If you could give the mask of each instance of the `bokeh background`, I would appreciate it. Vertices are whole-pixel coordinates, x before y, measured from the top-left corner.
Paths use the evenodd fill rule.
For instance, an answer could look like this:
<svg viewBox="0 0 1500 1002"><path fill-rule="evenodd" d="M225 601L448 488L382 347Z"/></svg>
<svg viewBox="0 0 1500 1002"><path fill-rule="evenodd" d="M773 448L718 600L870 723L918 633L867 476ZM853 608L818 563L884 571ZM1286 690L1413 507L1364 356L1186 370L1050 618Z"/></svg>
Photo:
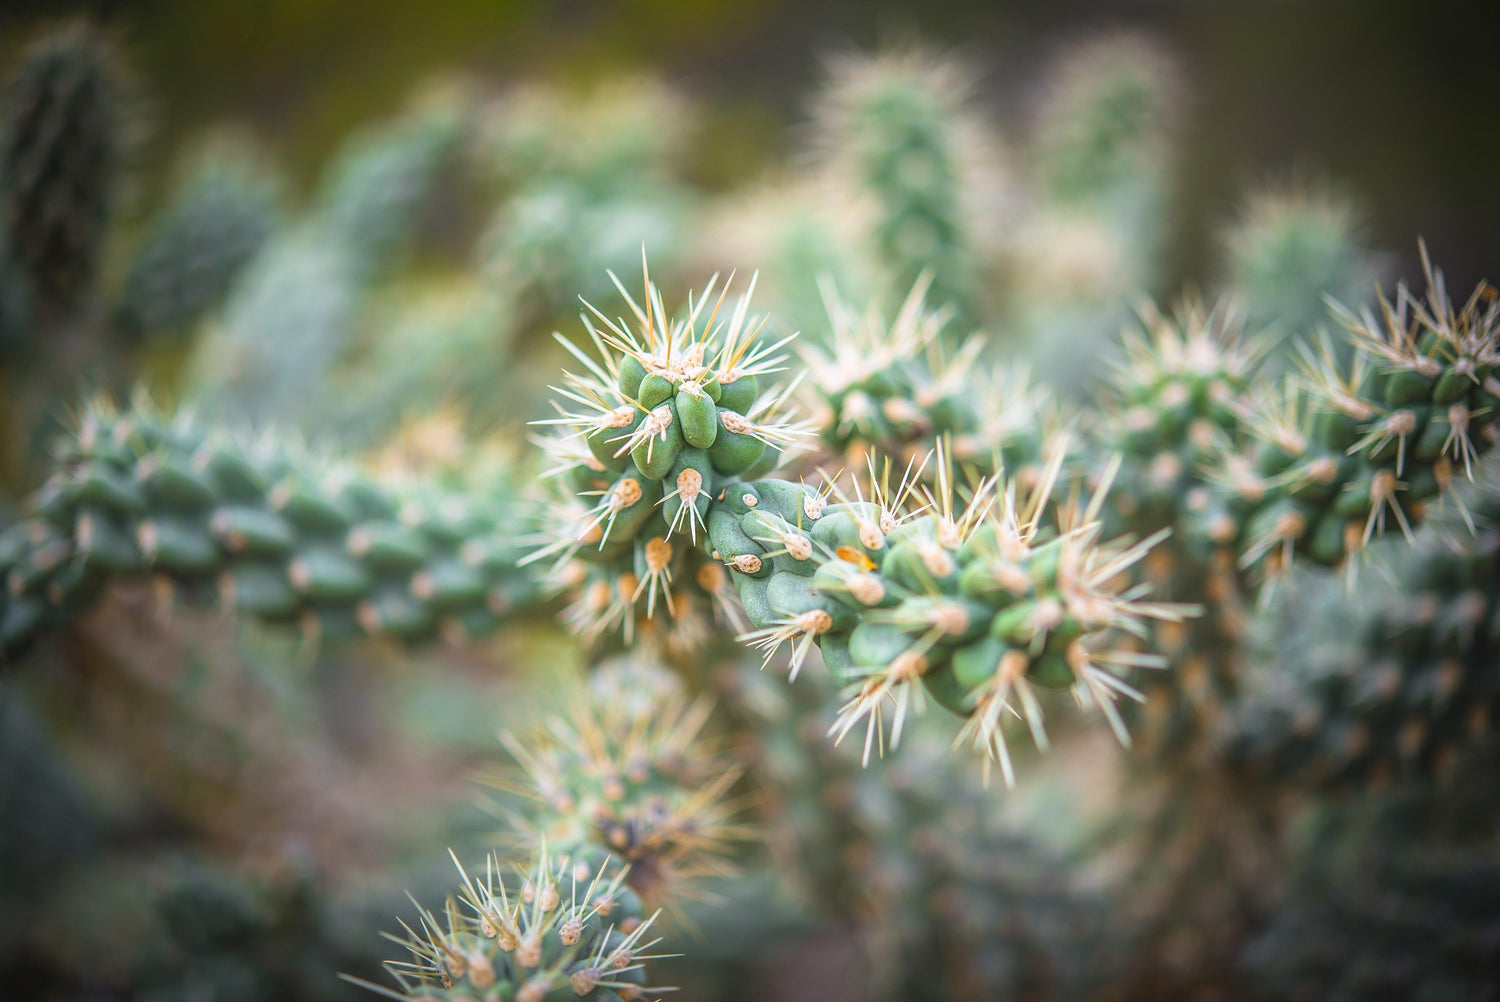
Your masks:
<svg viewBox="0 0 1500 1002"><path fill-rule="evenodd" d="M1296 171L1335 177L1359 197L1378 244L1398 250L1407 272L1416 259L1412 234L1424 235L1460 286L1477 280L1500 227L1500 196L1490 174L1500 143L1493 125L1499 92L1482 18L1474 5L1383 0L1204 0L1200 2L828 2L469 2L417 5L398 2L120 3L78 4L13 0L0 18L12 50L31 25L70 11L86 12L116 29L151 96L151 122L160 139L145 156L147 169L197 130L226 119L244 121L277 150L280 161L304 184L347 130L390 111L416 82L434 71L464 69L494 83L528 80L582 81L633 68L656 71L705 104L706 128L689 153L688 173L710 191L742 183L795 144L795 130L828 52L914 37L953 51L979 68L985 107L998 124L1016 126L1027 120L1047 61L1080 36L1126 27L1148 30L1168 45L1191 79L1164 286L1203 279L1213 258L1212 226L1234 207L1248 185Z"/></svg>
<svg viewBox="0 0 1500 1002"><path fill-rule="evenodd" d="M893 309L924 267L938 267L932 297L955 306L954 328L985 328L986 363L1025 358L1059 401L1088 401L1120 328L1143 298L1238 296L1270 341L1323 323L1323 294L1369 306L1377 281L1421 281L1420 237L1459 291L1494 273L1500 233L1500 91L1490 26L1464 4L1263 0L1026 3L685 0L622 2L157 2L75 4L10 0L0 12L0 66L9 80L57 25L83 17L109 42L107 209L60 184L61 251L87 249L88 265L58 272L39 243L0 248L0 276L66 276L61 293L0 285L0 511L8 523L45 478L58 432L79 426L91 393L123 399L141 385L166 409L189 404L210 423L253 428L294 456L350 456L389 480L482 498L514 561L530 544L519 518L545 460L526 440L564 356L551 332L579 333L577 294L613 302L606 266L636 289L643 242L671 305L717 269L759 269L772 331L828 334L813 275L826 268L853 301ZM505 795L475 781L509 765L494 736L558 709L592 654L542 611L470 647L318 643L331 632L270 629L137 583L68 614L0 679L0 999L359 999L337 972L378 980L393 917L452 888L446 845L469 855L498 838ZM714 729L749 775L735 791L770 832L713 905L674 917L685 954L662 975L696 999L974 998L990 988L1016 998L1364 998L1369 986L1445 971L1431 998L1464 998L1492 982L1500 944L1494 840L1446 869L1425 858L1370 893L1405 917L1369 930L1360 867L1428 822L1421 797L1346 811L1314 795L1274 838L1254 826L1281 809L1216 801L1217 790L1141 789L1112 744L1065 728L1023 792L997 800L920 735L904 760L863 771L824 742L829 691L786 688L731 644L712 645L683 675L718 701ZM1290 665L1355 613L1345 593L1323 580L1261 623L1255 642ZM888 128L922 160L935 144L953 175L865 176L860 142ZM1490 794L1445 803L1444 834L1500 830ZM1109 847L1118 839L1161 866L1140 895ZM519 573L495 585L530 610L542 601ZM1370 615L1403 606L1404 593L1371 589ZM17 86L8 108L41 106Z"/></svg>

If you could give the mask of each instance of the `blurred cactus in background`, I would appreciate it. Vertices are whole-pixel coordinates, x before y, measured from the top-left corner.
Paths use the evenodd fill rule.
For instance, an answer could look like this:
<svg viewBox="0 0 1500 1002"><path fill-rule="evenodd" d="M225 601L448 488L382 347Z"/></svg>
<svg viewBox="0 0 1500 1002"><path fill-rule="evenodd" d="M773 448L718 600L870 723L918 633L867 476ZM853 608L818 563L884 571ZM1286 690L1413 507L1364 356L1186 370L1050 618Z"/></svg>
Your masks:
<svg viewBox="0 0 1500 1002"><path fill-rule="evenodd" d="M9 264L22 279L27 307L49 328L73 319L88 302L101 261L105 232L116 205L128 127L122 76L110 47L94 29L80 22L46 35L28 49L6 89L0 173L4 180L3 215Z"/></svg>
<svg viewBox="0 0 1500 1002"><path fill-rule="evenodd" d="M399 111L341 135L314 170L244 126L192 136L138 219L116 211L134 118L122 60L94 28L70 24L20 51L0 121L0 314L6 447L0 541L0 981L16 998L597 1000L686 998L1079 1000L1490 997L1498 968L1494 782L1500 551L1500 294L1451 287L1422 244L1411 275L1375 244L1354 194L1333 183L1259 188L1200 242L1220 242L1179 294L1168 264L1192 70L1152 38L1127 33L1081 39L1025 85L1024 129L1003 130L980 66L915 44L831 58L785 148L749 157L749 124L720 177L721 108L677 81L595 67L587 79L473 76L425 83Z"/></svg>
<svg viewBox="0 0 1500 1002"><path fill-rule="evenodd" d="M1158 292L1183 94L1181 77L1172 57L1147 37L1123 33L1092 37L1061 55L1041 85L1031 123L1026 159L1031 208L1007 243L1014 283L1013 310L1041 373L1057 386L1077 391L1103 372L1097 359L1140 294Z"/></svg>
<svg viewBox="0 0 1500 1002"><path fill-rule="evenodd" d="M172 200L151 223L122 286L119 307L120 325L145 337L186 338L192 325L220 302L247 265L255 258L277 224L278 182L247 142L225 136L207 145L183 171Z"/></svg>
<svg viewBox="0 0 1500 1002"><path fill-rule="evenodd" d="M998 150L971 105L972 75L949 59L915 48L874 57L857 54L835 60L818 103L815 134L823 162L862 203L867 239L875 246L886 288L907 288L923 273L930 274L935 302L973 313L980 290L980 242L988 237L1003 193Z"/></svg>
<svg viewBox="0 0 1500 1002"><path fill-rule="evenodd" d="M407 249L419 227L424 204L437 193L446 163L456 154L470 122L465 95L445 89L425 94L403 118L350 139L325 173L301 223L267 244L231 291L223 316L197 347L188 377L188 395L210 412L234 419L296 424L315 411L321 385L346 350L365 291Z"/></svg>
<svg viewBox="0 0 1500 1002"><path fill-rule="evenodd" d="M642 245L650 249L659 277L676 273L692 198L680 180L682 162L693 136L693 110L683 97L657 80L645 79L614 80L579 94L536 86L503 96L490 119L484 154L505 192L484 236L485 271L521 305L546 321L576 312L578 297L595 302L612 291L605 273L627 269L639 258Z"/></svg>
<svg viewBox="0 0 1500 1002"><path fill-rule="evenodd" d="M1225 250L1225 289L1251 311L1246 319L1253 330L1271 329L1285 339L1314 329L1326 316L1325 296L1352 308L1370 303L1385 266L1381 257L1367 243L1357 206L1328 185L1287 185L1256 191L1247 200L1238 219L1223 235Z"/></svg>

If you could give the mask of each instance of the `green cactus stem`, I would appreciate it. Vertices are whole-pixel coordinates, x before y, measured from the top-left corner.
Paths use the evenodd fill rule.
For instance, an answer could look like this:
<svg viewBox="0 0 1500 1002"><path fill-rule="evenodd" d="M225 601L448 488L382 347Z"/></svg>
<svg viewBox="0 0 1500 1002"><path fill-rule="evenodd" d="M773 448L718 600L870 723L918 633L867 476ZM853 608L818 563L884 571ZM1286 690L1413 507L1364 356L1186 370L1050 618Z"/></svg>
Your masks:
<svg viewBox="0 0 1500 1002"><path fill-rule="evenodd" d="M41 635L87 604L112 580L151 575L169 578L187 598L207 598L257 620L295 624L321 637L374 636L413 643L440 635L455 639L485 634L538 597L535 581L517 568L519 507L500 472L487 484L476 478L469 493L426 486L396 492L355 471L327 468L293 450L266 443L245 447L226 436L207 433L188 419L167 419L144 404L122 413L100 403L86 409L76 434L62 444L57 471L35 500L30 516L6 530L0 550L6 586L0 596L0 648L9 662Z"/></svg>

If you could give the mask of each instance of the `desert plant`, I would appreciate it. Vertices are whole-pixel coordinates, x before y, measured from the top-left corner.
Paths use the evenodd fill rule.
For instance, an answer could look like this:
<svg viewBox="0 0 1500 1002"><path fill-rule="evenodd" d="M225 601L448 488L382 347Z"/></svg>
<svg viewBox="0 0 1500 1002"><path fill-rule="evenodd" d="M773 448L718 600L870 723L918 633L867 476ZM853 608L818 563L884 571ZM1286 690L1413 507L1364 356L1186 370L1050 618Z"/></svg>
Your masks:
<svg viewBox="0 0 1500 1002"><path fill-rule="evenodd" d="M25 984L91 984L83 957L101 956L98 984L137 995L323 996L342 987L309 974L323 956L387 998L627 1002L682 974L737 998L818 995L797 973L847 946L852 997L1125 999L1359 992L1431 970L1435 992L1479 991L1499 949L1482 897L1495 867L1486 772L1493 759L1500 298L1487 283L1456 299L1422 248L1424 286L1373 291L1377 263L1336 199L1256 200L1228 244L1225 302L1149 300L1172 157L1178 75L1164 55L1136 38L1087 45L1059 68L1021 158L1017 204L963 73L924 50L838 60L816 108L813 172L774 171L752 197L716 202L684 181L687 110L668 88L513 89L489 112L474 90L442 89L343 146L290 226L278 226L270 174L241 149L201 162L147 227L102 328L148 346L201 330L176 405L91 397L58 438L45 485L0 536L0 688L7 751L0 792L27 820L1 837L35 872L0 898L0 933L34 897L45 958ZM499 825L450 824L448 804L401 789L399 824L375 824L368 802L316 823L349 745L399 749L400 726L361 712L368 685L438 732L459 730L441 642L507 683L496 711L463 706L502 736L488 753L455 736ZM360 824L394 841L407 824L454 838L455 894L419 887L385 985L347 936L381 894L345 845ZM468 152L492 161L498 202L463 263L401 274L429 204ZM505 422L534 396L531 335L584 293L546 413L525 434ZM94 813L63 758L98 761L89 737L115 742L136 783ZM136 930L105 952L85 920L98 887ZM229 653L143 641L121 616L174 636L220 634ZM694 275L699 255L716 264L767 253L767 277ZM35 286L37 262L8 243L0 281ZM66 754L33 732L36 707L66 721ZM164 600L229 616L146 615ZM803 334L753 302L757 293L795 315ZM28 291L14 316L23 333L37 330ZM1416 834L1454 851L1447 859L1401 841ZM332 426L360 455L315 439Z"/></svg>

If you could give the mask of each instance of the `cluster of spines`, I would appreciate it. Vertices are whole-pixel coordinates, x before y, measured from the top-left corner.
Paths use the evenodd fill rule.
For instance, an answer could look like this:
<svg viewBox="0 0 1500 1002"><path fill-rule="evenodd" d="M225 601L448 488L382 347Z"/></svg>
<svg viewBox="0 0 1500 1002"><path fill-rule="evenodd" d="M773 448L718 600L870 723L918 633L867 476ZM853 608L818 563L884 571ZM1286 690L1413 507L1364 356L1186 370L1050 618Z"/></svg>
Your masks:
<svg viewBox="0 0 1500 1002"><path fill-rule="evenodd" d="M646 963L659 957L648 952L660 941L647 938L656 915L646 916L638 898L624 886L624 873L564 856L554 857L543 850L513 876L505 873L497 856L488 857L483 876L471 876L457 861L462 887L437 913L419 907L416 929L402 922L407 936L388 937L410 950L411 960L388 962L386 966L401 988L397 990L350 978L355 983L392 999L463 999L475 1002L550 1002L557 999L579 999L588 1002L628 1002L653 996L665 989L647 986Z"/></svg>
<svg viewBox="0 0 1500 1002"><path fill-rule="evenodd" d="M1110 529L1146 536L1168 529L1172 532L1141 565L1141 575L1160 599L1198 603L1203 614L1186 622L1157 622L1150 647L1167 658L1170 670L1142 677L1141 688L1147 699L1131 723L1143 746L1162 756L1176 753L1206 732L1206 723L1232 696L1243 616L1237 571L1232 554L1191 532L1193 513L1207 507L1213 495L1210 472L1216 460L1244 438L1237 404L1252 384L1262 345L1244 336L1238 316L1225 306L1211 310L1189 297L1168 315L1147 304L1140 310L1138 328L1125 331L1111 386L1114 398L1089 424L1094 448L1123 457L1116 487L1103 514Z"/></svg>
<svg viewBox="0 0 1500 1002"><path fill-rule="evenodd" d="M800 353L809 377L804 388L822 446L852 468L860 468L872 453L905 462L919 461L944 442L956 461L986 476L1003 468L1013 477L1040 470L1049 432L1045 418L1046 403L1022 369L985 367L978 361L984 342L980 334L971 335L948 356L943 336L952 315L951 308L928 308L929 280L919 279L889 323L874 305L861 312L840 298L832 288L823 289L830 334L823 345L809 345Z"/></svg>
<svg viewBox="0 0 1500 1002"><path fill-rule="evenodd" d="M636 326L594 311L603 329L584 318L599 359L568 345L584 369L556 389L573 408L558 407L560 417L544 422L559 430L538 442L556 462L551 471L566 491L557 505L541 512L540 545L530 560L553 558L556 571L575 597L574 607L583 633L597 636L619 623L630 636L643 605L647 621L655 619L659 609L674 620L679 601L692 608L703 597L723 611L724 583L713 567L697 556L725 483L773 465L803 430L782 416L789 389L762 389L761 378L781 370L783 342L761 343L759 322L749 314L749 293L726 308L727 286L713 299L714 280L689 306L686 319L669 322L659 292L648 280L644 309L625 293Z"/></svg>
<svg viewBox="0 0 1500 1002"><path fill-rule="evenodd" d="M536 599L535 583L516 568L513 499L475 497L459 491L402 496L353 471L325 471L293 450L241 446L226 438L209 436L186 420L168 421L143 405L121 414L99 405L84 413L78 433L63 444L59 470L40 493L31 515L8 530L4 538L5 589L0 600L0 647L10 659L55 623L91 600L111 580L148 575L170 578L188 598L217 596L224 606L263 621L298 623L324 637L379 636L412 643L440 634L454 639L491 632L508 615Z"/></svg>
<svg viewBox="0 0 1500 1002"><path fill-rule="evenodd" d="M1167 751L1206 731L1236 694L1246 618L1242 601L1296 559L1346 568L1376 536L1398 528L1409 537L1433 500L1471 472L1493 440L1496 340L1500 309L1484 284L1461 308L1450 302L1441 275L1429 267L1425 301L1400 287L1393 303L1382 299L1379 315L1339 311L1335 316L1352 346L1352 361L1342 365L1326 338L1316 352L1304 347L1302 372L1275 391L1259 365L1266 343L1245 340L1229 312L1186 303L1171 322L1151 312L1143 316L1147 336L1126 340L1126 359L1114 381L1120 402L1094 423L1094 439L1124 456L1122 489L1106 512L1113 522L1142 536L1169 527L1174 537L1143 567L1169 598L1202 603L1206 614L1183 629L1165 623L1155 645L1174 665L1146 713L1157 721L1152 743Z"/></svg>
<svg viewBox="0 0 1500 1002"><path fill-rule="evenodd" d="M1045 745L1041 702L1033 687L1071 689L1078 702L1101 709L1122 741L1128 740L1113 700L1136 693L1118 676L1121 669L1158 663L1117 643L1119 633L1140 635L1150 619L1181 620L1190 608L1144 602L1140 588L1121 590L1119 579L1160 540L1102 543L1099 511L1109 484L1104 483L1087 505L1048 506L1065 454L1057 448L1035 487L1024 495L989 478L977 484L959 509L946 458L941 456L937 491L925 491L925 504L913 503L921 470L909 468L901 486L891 492L875 480L870 501L841 497L829 505L820 491L780 480L733 485L710 529L716 555L727 563L754 631L745 638L770 651L792 642L792 672L798 671L814 643L848 696L832 731L839 739L865 721L865 757L885 742L884 714L893 707L890 742L898 743L906 715L922 709L928 696L966 721L958 740L999 763L1008 783L1014 778L1004 733L1007 715L1024 715L1038 744Z"/></svg>
<svg viewBox="0 0 1500 1002"><path fill-rule="evenodd" d="M1382 296L1378 313L1340 313L1338 318L1356 348L1352 364L1340 366L1329 348L1305 353L1302 377L1284 393L1263 393L1242 419L1251 437L1248 447L1231 451L1219 466L1217 500L1201 514L1201 533L1211 541L1235 548L1243 566L1278 570L1296 555L1323 566L1344 567L1377 535L1398 528L1409 537L1430 503L1462 477L1471 477L1475 460L1492 446L1500 403L1500 299L1483 283L1460 308L1451 302L1441 275L1428 266L1428 294L1423 300L1400 286L1393 303Z"/></svg>
<svg viewBox="0 0 1500 1002"><path fill-rule="evenodd" d="M1139 329L1124 332L1121 358L1110 384L1116 399L1094 421L1093 434L1101 449L1122 454L1121 484L1110 508L1123 524L1145 532L1176 525L1190 507L1203 505L1208 466L1239 435L1238 403L1250 387L1262 348L1243 337L1238 319L1227 307L1209 311L1197 300L1187 299L1169 316L1148 305L1141 308Z"/></svg>
<svg viewBox="0 0 1500 1002"><path fill-rule="evenodd" d="M529 846L544 844L575 859L602 861L606 856L627 869L624 883L650 904L670 906L689 896L702 878L726 872L728 844L742 833L731 821L732 807L726 796L739 774L704 730L712 706L704 697L690 701L680 680L664 668L634 657L600 665L587 688L566 701L566 711L528 734L508 733L502 737L524 775L507 783L529 795L515 817L520 839Z"/></svg>

